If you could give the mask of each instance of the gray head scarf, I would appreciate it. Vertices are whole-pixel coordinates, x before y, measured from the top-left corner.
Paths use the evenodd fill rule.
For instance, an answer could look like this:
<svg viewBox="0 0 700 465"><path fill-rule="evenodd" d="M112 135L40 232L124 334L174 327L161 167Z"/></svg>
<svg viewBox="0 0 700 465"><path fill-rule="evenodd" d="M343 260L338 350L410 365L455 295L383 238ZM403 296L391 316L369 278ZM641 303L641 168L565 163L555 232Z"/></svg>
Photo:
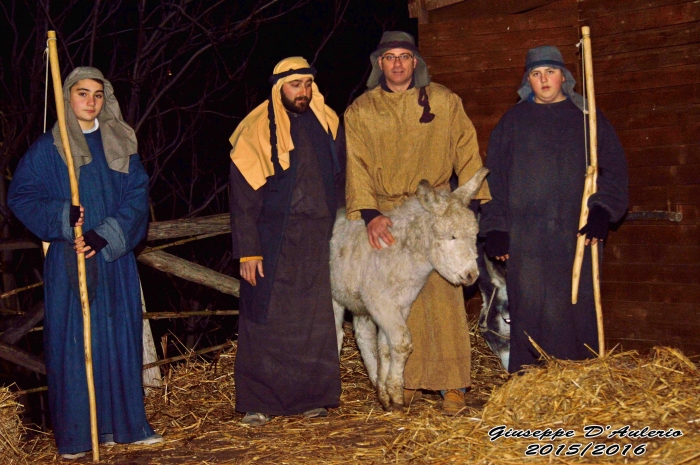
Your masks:
<svg viewBox="0 0 700 465"><path fill-rule="evenodd" d="M418 63L413 73L414 84L416 88L424 87L430 84L430 78L425 60L421 56L415 44L414 38L411 34L401 31L386 31L383 34L377 49L371 54L370 59L372 66L372 71L368 79L367 84L368 89L372 89L379 85L383 73L378 63L378 58L388 50L396 48L402 48L410 50L417 57Z"/></svg>
<svg viewBox="0 0 700 465"><path fill-rule="evenodd" d="M576 82L571 72L565 66L562 55L558 48L553 46L541 46L528 50L526 58L525 72L519 88L518 93L521 98L519 103L530 98L533 91L528 79L529 72L533 69L542 66L548 66L562 70L565 80L562 86L562 91L581 111L586 112L583 97L574 91L574 87Z"/></svg>
<svg viewBox="0 0 700 465"><path fill-rule="evenodd" d="M72 71L64 81L63 90L67 131L76 173L79 176L81 166L88 164L93 160L78 120L70 106L70 88L79 81L85 79L96 79L102 81L104 85L104 106L98 117L100 131L106 158L109 167L116 171L127 174L129 170L129 157L137 152L137 139L134 131L123 119L119 105L114 95L113 87L98 69L90 67L78 67ZM66 160L57 121L52 130L55 145L62 159Z"/></svg>

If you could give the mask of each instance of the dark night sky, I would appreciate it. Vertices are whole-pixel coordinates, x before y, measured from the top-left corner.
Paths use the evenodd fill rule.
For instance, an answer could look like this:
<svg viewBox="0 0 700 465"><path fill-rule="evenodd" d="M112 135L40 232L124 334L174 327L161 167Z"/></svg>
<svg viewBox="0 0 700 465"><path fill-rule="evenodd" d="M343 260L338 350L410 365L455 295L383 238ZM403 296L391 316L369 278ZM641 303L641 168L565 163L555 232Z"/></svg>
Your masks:
<svg viewBox="0 0 700 465"><path fill-rule="evenodd" d="M166 139L178 136L184 126L194 132L193 139L179 148L169 159L166 173L173 181L153 183L151 189L158 218L180 217L187 213L188 205L177 201L171 194L172 182L185 187L194 182L191 162L193 153L201 155L208 162L201 164L193 204L204 202L212 186L226 181L229 146L228 138L245 115L268 97L270 90L268 79L276 63L288 56L302 56L312 61L324 38L332 28L335 4L345 0L311 0L303 6L269 22L262 22L254 32L231 41L217 44L215 53L203 54L158 104L158 111L170 112L167 120L163 120L161 133L144 123L137 134L143 156L149 158L148 146L156 132ZM384 30L404 30L417 36L417 20L409 18L407 0L349 0L343 19L320 52L314 64L318 71L317 82L329 105L341 116L350 102L366 89L370 53L375 49ZM31 25L37 17L32 5L19 2L15 17L0 16L0 42L9 46L0 48L0 105L6 114L16 112L28 121L26 115L33 114L34 118L9 161L11 171L25 150L42 133L43 98L34 97L29 105L30 86L43 88L43 72L27 77L35 56L41 53L34 42L46 32L28 28L13 29L8 21ZM128 1L118 4L115 14L98 29L93 65L101 69L112 82L123 112L130 109L135 122L150 103L151 96L160 91L165 81L142 80L138 100L131 100L134 81L130 78L135 55L139 15L134 3ZM90 22L93 4L90 0L80 0L68 9L62 10L59 2L52 2L49 14L54 18L66 16L59 25L60 57L64 78L73 66L88 65L86 29L80 27ZM197 105L214 66L219 86L224 63L229 73L237 68L245 56L250 57L243 74L228 82L209 99L202 113ZM230 11L233 16L214 21L219 27L228 22L234 23L245 17L260 0L237 0L219 11ZM209 205L202 215L227 211L227 201L222 197ZM295 5L298 0L280 0L258 17ZM13 50L25 50L25 60L18 65L10 63L9 58ZM180 36L169 43L169 54L188 45ZM174 72L188 61L190 54L184 54L168 65ZM52 97L49 101L48 128L52 127L55 120ZM66 49L71 50L72 62L67 59ZM201 114L205 117L188 119L193 114ZM170 199L161 206L157 199ZM19 41L14 41L14 30L19 34ZM176 118L175 111L182 115L182 119Z"/></svg>
<svg viewBox="0 0 700 465"><path fill-rule="evenodd" d="M339 113L344 111L353 90L361 83L358 89L360 94L366 88L362 79L369 62L369 54L375 49L384 28L405 30L417 36L417 21L408 17L407 0L351 0L343 22L321 52L315 64L318 71L317 82L321 90L327 98L327 103ZM276 63L287 56L302 56L311 62L324 33L332 26L326 22L332 14L333 0L313 0L310 4L269 25L264 25L259 32L259 41L254 53L255 59L246 73L245 80L254 82L259 80L265 83ZM259 101L267 97L261 94Z"/></svg>
<svg viewBox="0 0 700 465"><path fill-rule="evenodd" d="M211 122L204 125L205 130L198 132L198 145L218 166L214 169L228 171L220 162L228 160L225 156L231 148L228 139L243 116L268 97L271 88L268 79L274 67L281 59L291 56L302 56L311 62L324 36L332 26L329 19L333 17L333 0L312 0L309 4L271 23L263 24L257 32L257 42L252 50L251 59L241 81L235 85L234 97L215 105L214 110L228 117L212 116ZM340 25L320 53L315 64L318 72L316 79L319 88L326 98L326 103L341 116L351 101L365 91L370 52L374 52L384 30L404 30L417 37L417 20L408 17L407 0L350 0L349 6Z"/></svg>

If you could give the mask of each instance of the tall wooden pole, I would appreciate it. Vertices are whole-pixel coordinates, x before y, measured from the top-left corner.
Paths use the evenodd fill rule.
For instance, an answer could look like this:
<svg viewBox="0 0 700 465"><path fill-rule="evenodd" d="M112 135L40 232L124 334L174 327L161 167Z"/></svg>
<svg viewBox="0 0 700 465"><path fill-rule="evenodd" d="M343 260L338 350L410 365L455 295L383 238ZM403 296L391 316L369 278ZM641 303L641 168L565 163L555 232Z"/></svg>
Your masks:
<svg viewBox="0 0 700 465"><path fill-rule="evenodd" d="M86 277L85 256L81 252L77 257L79 289L83 319L85 361L90 417L93 462L99 462L99 447L95 391L94 386L91 337L91 320ZM72 205L80 206L78 183L75 172L72 154L69 143L65 115L65 110L62 85L58 57L55 31L48 31L48 38L49 58L52 75L59 129L69 175ZM81 226L75 226L74 233L76 238L83 235Z"/></svg>
<svg viewBox="0 0 700 465"><path fill-rule="evenodd" d="M579 230L586 225L588 218L588 199L597 189L597 150L598 146L597 129L597 121L592 59L590 33L589 26L582 26L584 63L586 82L586 91L588 107L590 160L585 180L579 225ZM591 249L592 275L595 306L598 331L599 354L602 358L605 352L604 331L600 289L598 243L590 245ZM572 276L572 303L577 304L581 269L585 250L585 235L581 235L578 239Z"/></svg>

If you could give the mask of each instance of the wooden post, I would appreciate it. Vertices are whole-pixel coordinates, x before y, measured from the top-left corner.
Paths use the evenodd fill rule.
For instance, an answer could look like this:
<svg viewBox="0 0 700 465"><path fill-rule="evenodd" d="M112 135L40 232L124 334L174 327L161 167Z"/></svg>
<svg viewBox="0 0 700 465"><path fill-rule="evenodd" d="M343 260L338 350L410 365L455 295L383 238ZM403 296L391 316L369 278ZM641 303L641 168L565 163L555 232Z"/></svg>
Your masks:
<svg viewBox="0 0 700 465"><path fill-rule="evenodd" d="M590 35L590 29L587 25L582 27L584 63L586 82L586 90L588 109L590 158L590 164L587 170L579 224L579 230L586 225L588 217L588 199L597 189L597 121L592 59ZM591 249L592 274L594 297L598 331L599 354L602 358L605 352L604 331L600 289L598 243L590 245ZM585 234L577 238L577 245L572 277L572 303L577 304L581 268L585 249Z"/></svg>
<svg viewBox="0 0 700 465"><path fill-rule="evenodd" d="M83 253L77 255L79 289L83 319L85 360L86 368L86 376L89 404L93 462L99 462L99 448L96 405L93 371L91 336L91 321L86 278L85 257ZM49 58L52 76L56 105L57 118L69 176L72 206L80 206L78 183L75 172L72 154L69 143L65 115L65 110L62 85L58 57L55 31L48 31L48 38ZM82 227L77 225L74 229L75 237L82 236Z"/></svg>
<svg viewBox="0 0 700 465"><path fill-rule="evenodd" d="M143 346L143 366L158 361L157 354L150 326L149 319L143 318L143 336L142 340ZM153 387L160 387L162 384L162 376L159 368L155 367L148 369L144 369L142 375L142 382L145 387L146 397L151 393ZM140 282L140 290L142 313L147 313L145 303L142 287Z"/></svg>

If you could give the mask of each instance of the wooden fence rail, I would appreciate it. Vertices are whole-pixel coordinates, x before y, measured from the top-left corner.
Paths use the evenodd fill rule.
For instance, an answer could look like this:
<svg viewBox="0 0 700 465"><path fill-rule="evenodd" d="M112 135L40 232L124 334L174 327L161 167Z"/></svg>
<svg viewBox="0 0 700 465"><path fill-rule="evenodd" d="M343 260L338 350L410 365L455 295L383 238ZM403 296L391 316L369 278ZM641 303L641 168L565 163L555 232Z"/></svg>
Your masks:
<svg viewBox="0 0 700 465"><path fill-rule="evenodd" d="M138 261L159 270L214 289L233 296L239 296L240 288L239 280L216 271L162 251L163 248L170 247L230 232L229 214L221 214L202 217L150 223L146 241L186 238L172 243L143 249L137 257ZM44 318L44 303L40 302L32 307L28 312L19 314L5 323L5 330L0 336L0 357L28 369L42 374L46 373L44 360L14 345L29 332L36 329L36 325ZM238 310L224 310L189 312L147 312L144 308L143 320L205 316L223 316L238 315ZM0 239L0 252L15 250L40 249L40 245L29 239ZM146 364L144 370L197 355L221 349L230 343L219 346L201 349L192 353ZM0 296L5 297L41 286L41 282L6 292ZM44 388L35 388L21 393L40 392ZM152 339L148 341L153 345Z"/></svg>

